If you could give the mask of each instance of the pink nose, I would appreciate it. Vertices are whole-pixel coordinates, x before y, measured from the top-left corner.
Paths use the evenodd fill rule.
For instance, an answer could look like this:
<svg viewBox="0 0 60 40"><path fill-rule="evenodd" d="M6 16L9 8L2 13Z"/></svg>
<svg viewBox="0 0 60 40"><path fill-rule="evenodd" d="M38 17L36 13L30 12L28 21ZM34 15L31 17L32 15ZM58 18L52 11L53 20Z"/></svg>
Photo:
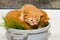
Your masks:
<svg viewBox="0 0 60 40"><path fill-rule="evenodd" d="M33 24L36 25L37 25L37 23Z"/></svg>
<svg viewBox="0 0 60 40"><path fill-rule="evenodd" d="M37 23L35 22L32 24L37 25Z"/></svg>

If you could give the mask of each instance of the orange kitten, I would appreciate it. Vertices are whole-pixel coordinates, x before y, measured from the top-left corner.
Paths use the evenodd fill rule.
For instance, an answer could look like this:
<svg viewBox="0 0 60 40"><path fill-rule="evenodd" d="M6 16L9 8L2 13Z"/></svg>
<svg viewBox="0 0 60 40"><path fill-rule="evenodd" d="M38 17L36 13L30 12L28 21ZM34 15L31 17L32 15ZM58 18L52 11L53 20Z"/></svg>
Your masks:
<svg viewBox="0 0 60 40"><path fill-rule="evenodd" d="M41 10L40 11L43 15L41 17L40 23L48 22L49 18L46 12L44 11L39 9L37 10Z"/></svg>
<svg viewBox="0 0 60 40"><path fill-rule="evenodd" d="M30 4L27 4L25 5L21 8L24 13L24 17L25 21L26 22L32 26L37 25L39 23L40 19L40 18L42 15L42 13L34 6Z"/></svg>
<svg viewBox="0 0 60 40"><path fill-rule="evenodd" d="M7 19L9 19L13 18L19 22L23 21L22 25L24 23L25 24L27 29L31 29L31 27L35 29L39 27L37 26L39 23L44 24L42 23L48 22L49 19L46 13L46 12L43 11L37 8L33 5L29 4L24 5L21 9L21 11L19 10L10 11L6 16Z"/></svg>
<svg viewBox="0 0 60 40"><path fill-rule="evenodd" d="M25 25L23 26L27 28L25 29L33 29L31 27L27 25L24 21L20 20L23 18L19 18L23 16L21 14L23 13L19 10L12 10L14 11L9 11L6 15L5 17L6 21L9 25L14 25L9 21L12 19L13 19L19 23Z"/></svg>
<svg viewBox="0 0 60 40"><path fill-rule="evenodd" d="M25 22L32 26L36 25L34 26L38 25L39 22L42 24L46 22L48 22L49 19L46 13L46 12L43 11L37 8L33 5L29 4L24 5L22 8L21 8L24 13L24 16Z"/></svg>

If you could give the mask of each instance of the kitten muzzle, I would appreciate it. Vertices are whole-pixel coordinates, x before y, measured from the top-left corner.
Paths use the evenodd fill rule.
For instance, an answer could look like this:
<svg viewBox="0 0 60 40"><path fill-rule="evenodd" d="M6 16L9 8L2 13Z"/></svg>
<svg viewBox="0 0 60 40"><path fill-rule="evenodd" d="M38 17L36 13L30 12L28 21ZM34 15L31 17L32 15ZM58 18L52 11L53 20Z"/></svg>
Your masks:
<svg viewBox="0 0 60 40"><path fill-rule="evenodd" d="M30 24L26 22L32 29L37 29L39 25L39 23L36 25L30 25Z"/></svg>

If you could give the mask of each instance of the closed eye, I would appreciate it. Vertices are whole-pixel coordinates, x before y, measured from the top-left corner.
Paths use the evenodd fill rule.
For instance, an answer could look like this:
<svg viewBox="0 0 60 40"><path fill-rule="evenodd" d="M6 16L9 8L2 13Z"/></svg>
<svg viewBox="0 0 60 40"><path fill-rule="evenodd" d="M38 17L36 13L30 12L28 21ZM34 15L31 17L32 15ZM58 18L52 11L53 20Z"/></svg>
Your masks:
<svg viewBox="0 0 60 40"><path fill-rule="evenodd" d="M27 16L26 14L25 16Z"/></svg>
<svg viewBox="0 0 60 40"><path fill-rule="evenodd" d="M43 17L42 15L41 18Z"/></svg>
<svg viewBox="0 0 60 40"><path fill-rule="evenodd" d="M38 21L40 19L35 20Z"/></svg>
<svg viewBox="0 0 60 40"><path fill-rule="evenodd" d="M34 20L29 20L32 21Z"/></svg>
<svg viewBox="0 0 60 40"><path fill-rule="evenodd" d="M30 17L30 21L33 21L32 17L31 19Z"/></svg>
<svg viewBox="0 0 60 40"><path fill-rule="evenodd" d="M39 18L35 21L40 21L40 16Z"/></svg>

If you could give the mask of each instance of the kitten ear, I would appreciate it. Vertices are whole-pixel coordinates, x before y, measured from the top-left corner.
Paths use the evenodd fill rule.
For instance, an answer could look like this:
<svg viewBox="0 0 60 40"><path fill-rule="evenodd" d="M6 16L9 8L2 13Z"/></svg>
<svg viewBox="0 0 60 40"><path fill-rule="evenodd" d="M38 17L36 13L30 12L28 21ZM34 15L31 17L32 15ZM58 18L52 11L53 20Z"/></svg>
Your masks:
<svg viewBox="0 0 60 40"><path fill-rule="evenodd" d="M24 13L22 11L21 14L19 18L21 21L24 21Z"/></svg>

